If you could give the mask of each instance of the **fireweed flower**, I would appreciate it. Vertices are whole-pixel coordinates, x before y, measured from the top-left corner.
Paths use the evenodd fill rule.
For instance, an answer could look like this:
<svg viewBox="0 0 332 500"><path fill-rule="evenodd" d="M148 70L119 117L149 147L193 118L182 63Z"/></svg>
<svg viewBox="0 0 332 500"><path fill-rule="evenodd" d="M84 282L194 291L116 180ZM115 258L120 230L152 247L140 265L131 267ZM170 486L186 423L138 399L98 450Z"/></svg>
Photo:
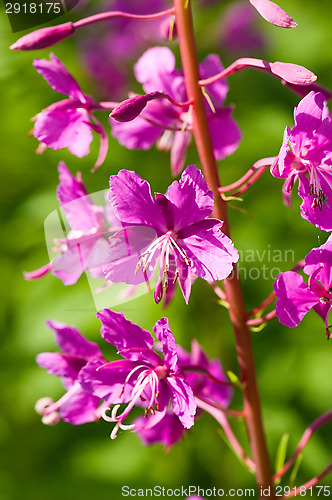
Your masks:
<svg viewBox="0 0 332 500"><path fill-rule="evenodd" d="M82 181L80 174L74 177L62 161L58 166L60 183L57 189L57 196L66 216L71 229L66 238L55 241L56 247L60 252L50 263L35 271L25 273L25 278L30 280L39 278L49 272L61 279L65 285L71 285L77 282L82 273L86 270L93 278L104 278L102 266L108 254L108 237L111 231L120 226L107 200L105 208L95 205L92 201Z"/></svg>
<svg viewBox="0 0 332 500"><path fill-rule="evenodd" d="M119 123L111 118L112 134L122 145L129 149L148 149L156 142L159 149L171 151L171 168L174 175L179 174L183 168L185 160L187 147L191 138L192 117L190 107L178 107L164 99L149 102L140 116L127 123ZM160 91L164 92L177 102L187 102L188 98L186 92L183 72L175 70L175 58L171 50L166 47L154 47L147 50L136 64L134 69L136 78L142 85L145 93ZM224 79L210 85L207 89L215 108L215 112L206 104L214 152L217 159L221 159L233 153L237 147L241 137L240 130L231 116L232 108L223 106L229 87ZM217 55L210 55L200 65L200 78L206 78L222 71L223 67Z"/></svg>
<svg viewBox="0 0 332 500"><path fill-rule="evenodd" d="M277 296L276 308L276 312L279 322L289 327L293 327L297 326L305 315L310 309L314 309L322 318L325 324L327 337L330 338L328 318L332 303L332 240L330 235L326 243L318 248L314 248L305 258L305 266L303 270L309 277L308 284L305 284L302 276L292 270L278 275L277 280L274 284L274 289Z"/></svg>
<svg viewBox="0 0 332 500"><path fill-rule="evenodd" d="M285 179L283 190L285 204L290 204L290 194L296 180L299 181L298 195L303 199L301 206L301 216L305 219L319 228L326 231L332 231L332 195L331 191L332 183L332 121L327 108L323 94L311 92L301 100L294 112L295 125L291 130L287 126L284 133L283 143L276 161L271 168L271 173L276 177Z"/></svg>
<svg viewBox="0 0 332 500"><path fill-rule="evenodd" d="M38 364L42 367L46 368L50 374L61 377L63 384L67 391L56 403L50 398L42 398L36 404L36 410L39 414L43 415L42 419L43 423L52 425L57 423L61 418L67 422L77 425L96 420L100 418L102 410L102 406L98 408L100 402L100 398L84 390L78 381L79 372L87 363L93 360L97 360L101 363L104 362L102 354L96 344L85 339L75 328L56 321L48 321L47 324L55 333L56 341L62 351L58 353L45 352L38 355L36 359Z"/></svg>
<svg viewBox="0 0 332 500"><path fill-rule="evenodd" d="M124 170L110 177L110 201L116 215L123 225L123 229L110 238L110 252L107 263L103 267L107 280L118 283L138 284L149 279L155 266L159 271L154 296L156 303L160 303L165 289L166 303L170 300L175 291L175 284L177 280L187 303L191 292L192 274L209 281L223 280L231 273L234 264L238 259L238 253L230 239L221 232L222 222L216 219L208 218L211 214L214 206L213 195L205 182L201 173L194 164L186 168L179 181L174 181L169 187L165 196L158 193L152 198L149 183L139 177L135 172Z"/></svg>
<svg viewBox="0 0 332 500"><path fill-rule="evenodd" d="M186 373L186 380L190 385L195 396L213 405L218 405L224 408L228 406L232 397L233 391L229 386L223 385L223 382L228 382L221 365L220 361L216 359L210 361L196 340L192 340L192 346L191 353L189 353L179 346L177 346L178 362L178 367ZM164 417L154 427L149 427L149 423L142 416L135 420L135 431L144 443L148 445L158 443L164 444L165 448L169 449L182 438L185 431L178 418L172 411L168 410ZM195 420L198 416L196 412Z"/></svg>
<svg viewBox="0 0 332 500"><path fill-rule="evenodd" d="M91 97L84 94L76 81L63 64L52 54L50 54L50 61L43 59L35 59L33 65L49 84L53 89L62 94L68 95L70 99L65 99L52 104L37 115L33 131L33 135L41 142L41 150L47 146L55 150L66 148L74 155L80 158L86 156L90 150L90 145L93 139L92 130L99 134L101 139L99 155L94 168L96 168L102 164L105 158L108 147L108 141L106 133L98 120L94 117L93 112L98 107Z"/></svg>
<svg viewBox="0 0 332 500"><path fill-rule="evenodd" d="M123 424L135 405L145 408L145 415L152 414L148 422L149 428L155 425L165 416L170 403L174 413L179 419L183 427L189 428L193 425L196 406L192 389L185 379L184 373L179 369L176 342L169 328L167 317L163 318L156 323L153 329L157 339L161 342L163 357L153 349L154 340L151 334L126 319L123 314L106 309L96 315L102 322L101 334L104 339L115 346L124 359L107 363L97 360L90 362L80 371L79 382L85 390L114 406L111 413L111 417L104 415L105 419L116 424L111 434L111 438L115 438L119 428L123 429L134 428L135 424ZM127 403L125 409L118 415L119 408L122 403Z"/></svg>

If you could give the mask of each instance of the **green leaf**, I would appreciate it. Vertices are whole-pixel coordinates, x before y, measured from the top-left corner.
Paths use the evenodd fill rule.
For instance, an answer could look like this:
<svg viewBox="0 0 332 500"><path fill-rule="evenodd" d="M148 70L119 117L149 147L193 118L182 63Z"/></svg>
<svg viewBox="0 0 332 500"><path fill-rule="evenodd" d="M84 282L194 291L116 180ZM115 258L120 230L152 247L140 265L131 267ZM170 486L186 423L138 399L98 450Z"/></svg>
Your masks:
<svg viewBox="0 0 332 500"><path fill-rule="evenodd" d="M279 445L277 449L276 457L275 462L275 468L277 474L280 470L281 470L285 463L287 449L289 438L289 434L285 433L281 438ZM276 485L280 483L281 479L277 479Z"/></svg>
<svg viewBox="0 0 332 500"><path fill-rule="evenodd" d="M301 462L302 462L303 454L299 454L296 460L292 470L291 477L290 475L289 487L292 489L295 483L296 478Z"/></svg>

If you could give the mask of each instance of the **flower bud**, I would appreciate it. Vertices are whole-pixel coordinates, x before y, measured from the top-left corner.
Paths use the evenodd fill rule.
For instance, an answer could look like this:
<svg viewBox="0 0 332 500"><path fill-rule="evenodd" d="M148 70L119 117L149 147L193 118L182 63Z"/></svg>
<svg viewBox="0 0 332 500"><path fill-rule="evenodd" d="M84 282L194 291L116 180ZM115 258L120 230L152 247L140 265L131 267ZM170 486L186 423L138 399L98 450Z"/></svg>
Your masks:
<svg viewBox="0 0 332 500"><path fill-rule="evenodd" d="M268 0L249 0L251 4L265 20L276 26L286 28L293 28L298 26L288 14L276 4Z"/></svg>
<svg viewBox="0 0 332 500"><path fill-rule="evenodd" d="M145 95L137 95L126 100L121 103L111 112L109 116L113 118L119 122L127 122L132 120L136 118L140 114L147 104L147 100Z"/></svg>
<svg viewBox="0 0 332 500"><path fill-rule="evenodd" d="M15 50L24 50L24 51L41 49L49 47L74 34L76 30L72 22L68 22L63 24L56 26L44 28L37 30L26 35L18 39L15 43L10 46L10 49Z"/></svg>
<svg viewBox="0 0 332 500"><path fill-rule="evenodd" d="M109 116L119 122L127 122L132 120L136 118L140 114L150 100L158 99L167 98L167 94L158 91L154 91L145 95L136 95L122 102L111 112Z"/></svg>

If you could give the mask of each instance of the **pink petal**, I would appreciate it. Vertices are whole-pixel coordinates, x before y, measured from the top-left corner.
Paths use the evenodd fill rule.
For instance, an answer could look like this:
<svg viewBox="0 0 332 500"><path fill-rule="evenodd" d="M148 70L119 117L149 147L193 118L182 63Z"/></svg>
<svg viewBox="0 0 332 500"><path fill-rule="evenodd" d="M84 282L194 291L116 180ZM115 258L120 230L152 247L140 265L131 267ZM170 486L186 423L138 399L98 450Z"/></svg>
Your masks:
<svg viewBox="0 0 332 500"><path fill-rule="evenodd" d="M50 61L43 59L34 59L33 65L54 90L58 92L80 100L84 100L84 96L78 84L74 78L69 72L59 59L57 59L55 55L51 53L50 56Z"/></svg>

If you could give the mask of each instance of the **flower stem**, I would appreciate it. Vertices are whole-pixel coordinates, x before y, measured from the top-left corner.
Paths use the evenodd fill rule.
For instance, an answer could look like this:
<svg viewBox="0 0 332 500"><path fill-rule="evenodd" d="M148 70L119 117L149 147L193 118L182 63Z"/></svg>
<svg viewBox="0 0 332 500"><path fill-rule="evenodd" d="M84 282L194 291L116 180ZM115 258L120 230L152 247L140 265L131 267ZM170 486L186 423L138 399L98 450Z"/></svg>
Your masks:
<svg viewBox="0 0 332 500"><path fill-rule="evenodd" d="M248 457L246 455L240 444L235 436L231 427L223 411L219 409L196 397L195 400L198 408L202 409L210 414L220 425L224 431L226 436L234 451L246 465L251 471L255 471L256 466L254 462Z"/></svg>
<svg viewBox="0 0 332 500"><path fill-rule="evenodd" d="M246 324L247 317L240 283L235 271L232 278L227 279L224 283L227 299L230 305L229 311L235 334L237 354L241 375L241 380L245 383L244 390L244 411L246 415L246 424L253 458L256 465L256 477L258 485L264 488L270 487L271 494L270 498L275 498L273 491L273 483L262 419L260 403L257 386L253 353L249 329ZM185 0L174 0L175 13L181 56L185 78L188 98L193 100L193 132L203 172L209 187L213 192L215 204L213 216L224 221L223 230L225 234L229 236L229 228L226 204L219 194L220 183L217 166L213 151L206 112L204 98L199 83L200 78L190 3L186 6Z"/></svg>
<svg viewBox="0 0 332 500"><path fill-rule="evenodd" d="M170 15L174 14L174 10L175 9L171 8L166 10L151 14L143 14L143 15L127 13L128 12L114 11L104 12L84 18L74 23L73 24L76 29L100 22L104 22L112 19L121 18L131 19L138 20L151 20L156 19Z"/></svg>

